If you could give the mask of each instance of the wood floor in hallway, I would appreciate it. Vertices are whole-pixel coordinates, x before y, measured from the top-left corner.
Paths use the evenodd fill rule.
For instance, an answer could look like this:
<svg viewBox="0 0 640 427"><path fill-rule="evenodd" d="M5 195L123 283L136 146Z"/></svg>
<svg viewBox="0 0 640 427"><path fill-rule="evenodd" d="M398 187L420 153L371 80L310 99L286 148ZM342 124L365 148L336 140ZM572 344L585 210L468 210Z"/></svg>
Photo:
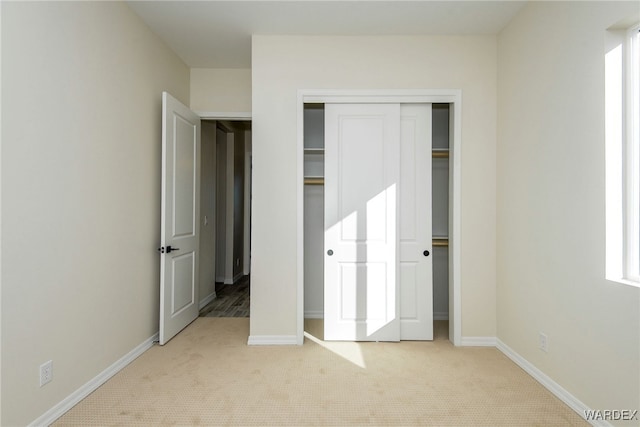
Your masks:
<svg viewBox="0 0 640 427"><path fill-rule="evenodd" d="M216 298L200 310L199 317L249 317L250 297L250 276L247 275L234 284L228 284L216 283Z"/></svg>

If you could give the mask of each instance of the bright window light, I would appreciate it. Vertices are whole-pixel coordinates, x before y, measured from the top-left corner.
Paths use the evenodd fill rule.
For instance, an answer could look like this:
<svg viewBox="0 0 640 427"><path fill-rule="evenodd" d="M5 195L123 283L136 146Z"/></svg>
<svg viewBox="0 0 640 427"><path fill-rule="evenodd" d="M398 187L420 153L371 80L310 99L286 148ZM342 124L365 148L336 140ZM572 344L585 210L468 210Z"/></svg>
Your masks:
<svg viewBox="0 0 640 427"><path fill-rule="evenodd" d="M640 49L640 25L636 25L627 31L608 50L605 56L605 99L606 175L606 275L607 279L640 287Z"/></svg>
<svg viewBox="0 0 640 427"><path fill-rule="evenodd" d="M627 37L628 48L627 63L627 97L626 104L627 108L626 121L626 145L625 150L626 174L625 239L625 278L640 283L640 122L640 25L636 25L629 30Z"/></svg>

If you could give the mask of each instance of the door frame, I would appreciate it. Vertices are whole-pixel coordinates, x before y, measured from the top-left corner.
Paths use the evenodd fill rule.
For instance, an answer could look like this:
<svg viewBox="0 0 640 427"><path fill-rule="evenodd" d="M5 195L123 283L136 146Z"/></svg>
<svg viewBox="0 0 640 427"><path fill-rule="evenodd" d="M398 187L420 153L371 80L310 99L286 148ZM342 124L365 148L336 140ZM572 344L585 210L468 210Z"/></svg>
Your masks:
<svg viewBox="0 0 640 427"><path fill-rule="evenodd" d="M449 340L457 346L461 345L461 276L460 255L461 229L461 129L462 90L458 89L433 89L375 90L352 90L302 89L297 92L297 217L296 225L297 231L297 279L297 323L296 338L298 346L304 343L304 103L398 103L402 104L419 103L447 103L451 105L450 114L450 129L453 133L453 138L450 137L449 156L449 308Z"/></svg>

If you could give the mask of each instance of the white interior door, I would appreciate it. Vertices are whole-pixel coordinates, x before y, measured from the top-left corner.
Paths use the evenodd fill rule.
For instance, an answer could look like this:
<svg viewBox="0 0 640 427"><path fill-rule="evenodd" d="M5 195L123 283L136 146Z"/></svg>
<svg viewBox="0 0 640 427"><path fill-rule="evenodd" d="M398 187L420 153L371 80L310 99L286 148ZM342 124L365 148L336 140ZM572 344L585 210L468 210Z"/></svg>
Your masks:
<svg viewBox="0 0 640 427"><path fill-rule="evenodd" d="M190 323L198 317L198 274L200 175L201 126L199 117L180 102L167 93L163 91L162 158L161 232L160 322L159 329L159 343L163 345Z"/></svg>
<svg viewBox="0 0 640 427"><path fill-rule="evenodd" d="M325 295L324 336L325 340L374 341L398 341L400 337L400 324L398 290L398 200L399 174L400 104L325 104L325 113Z"/></svg>
<svg viewBox="0 0 640 427"><path fill-rule="evenodd" d="M431 171L432 129L432 104L402 104L401 109L401 132L400 151L401 155L400 188L400 333L401 340L433 340L433 309L432 236L432 175Z"/></svg>

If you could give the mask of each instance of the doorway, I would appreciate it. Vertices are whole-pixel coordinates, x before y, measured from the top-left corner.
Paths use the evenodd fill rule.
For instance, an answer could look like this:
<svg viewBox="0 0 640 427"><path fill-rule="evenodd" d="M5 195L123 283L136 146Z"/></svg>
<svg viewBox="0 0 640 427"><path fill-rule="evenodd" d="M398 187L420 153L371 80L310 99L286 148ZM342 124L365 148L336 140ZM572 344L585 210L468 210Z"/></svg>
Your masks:
<svg viewBox="0 0 640 427"><path fill-rule="evenodd" d="M251 165L251 122L247 120L218 120L202 119L201 219L200 296L200 317L249 317L250 283L250 231Z"/></svg>
<svg viewBox="0 0 640 427"><path fill-rule="evenodd" d="M442 258L442 248L448 245L445 256L449 264L447 282L448 280L449 330L449 339L456 345L460 345L461 327L459 268L460 216L460 138L461 95L459 90L439 91L416 90L397 93L390 91L360 91L356 93L347 91L308 90L300 92L298 96L298 112L299 124L298 128L299 190L299 212L304 212L305 194L307 189L303 181L305 161L304 141L307 130L304 125L304 104L347 103L386 103L417 104L422 103L447 105L447 110L441 109L449 115L448 126L450 144L446 159L449 169L445 172L448 176L448 211L447 240L435 233L434 236L440 237L434 245ZM305 287L306 272L303 258L299 256L298 263L299 268L298 285L298 343L302 344L304 335ZM304 235L305 222L304 217L298 223L299 235ZM299 254L306 254L303 249L305 244L303 239L299 243Z"/></svg>

